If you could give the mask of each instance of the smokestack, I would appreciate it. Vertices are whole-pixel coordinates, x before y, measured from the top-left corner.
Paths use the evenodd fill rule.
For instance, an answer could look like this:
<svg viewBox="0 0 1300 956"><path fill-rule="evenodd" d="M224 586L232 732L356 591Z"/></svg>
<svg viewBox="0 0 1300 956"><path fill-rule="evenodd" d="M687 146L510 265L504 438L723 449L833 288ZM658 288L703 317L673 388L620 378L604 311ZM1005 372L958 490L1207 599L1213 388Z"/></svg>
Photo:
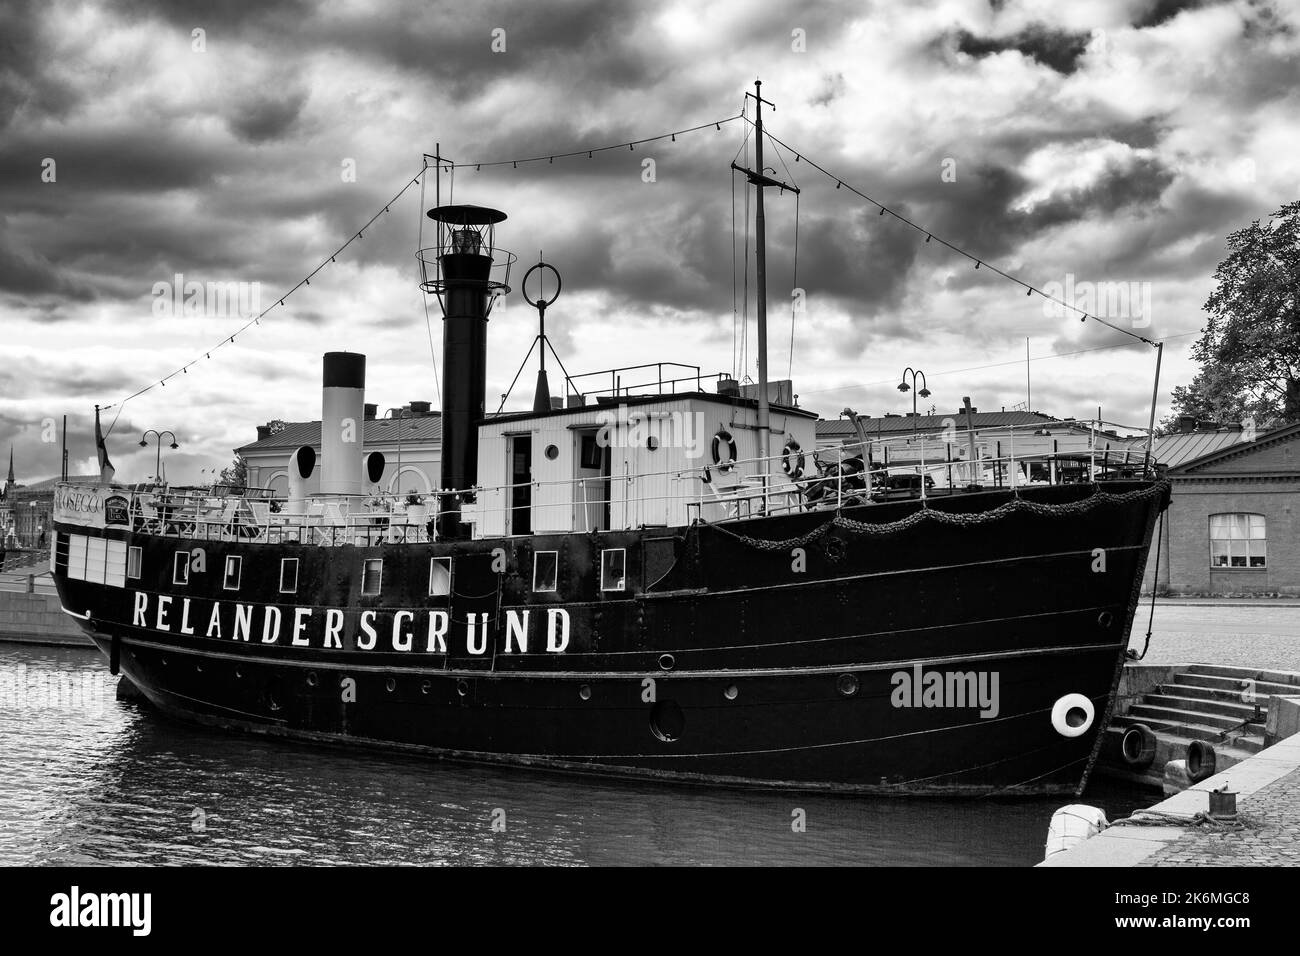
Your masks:
<svg viewBox="0 0 1300 956"><path fill-rule="evenodd" d="M495 247L495 225L507 218L502 211L477 206L447 205L428 210L427 215L438 223L438 246L433 250L421 250L422 290L438 293L444 314L441 488L462 491L478 483L476 423L484 417L486 378L486 342L488 315L497 296L508 292L509 267L516 257ZM458 521L454 513L447 523L449 534L455 534ZM430 276L429 252L436 253L436 270ZM455 512L456 504L449 501L440 511Z"/></svg>
<svg viewBox="0 0 1300 956"><path fill-rule="evenodd" d="M322 390L321 455L321 493L326 494L362 495L362 460L364 416L365 356L357 353L330 352L324 354Z"/></svg>

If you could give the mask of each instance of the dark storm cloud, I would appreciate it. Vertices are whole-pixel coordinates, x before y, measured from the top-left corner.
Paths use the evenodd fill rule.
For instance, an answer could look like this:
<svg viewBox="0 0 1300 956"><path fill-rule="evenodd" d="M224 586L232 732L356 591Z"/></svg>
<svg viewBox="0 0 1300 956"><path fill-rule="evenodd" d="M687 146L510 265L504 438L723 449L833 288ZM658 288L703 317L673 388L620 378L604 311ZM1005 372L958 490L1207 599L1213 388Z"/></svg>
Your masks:
<svg viewBox="0 0 1300 956"><path fill-rule="evenodd" d="M27 296L45 294L56 294L78 300L84 300L91 297L90 289L71 280L43 255L15 238L4 220L0 218L0 293L9 293Z"/></svg>
<svg viewBox="0 0 1300 956"><path fill-rule="evenodd" d="M1085 51L1090 35L1051 29L1041 24L1033 24L1012 35L1001 37L979 37L965 30L957 31L954 37L956 51L978 58L1013 50L1062 74L1069 75L1078 69L1078 61Z"/></svg>
<svg viewBox="0 0 1300 956"><path fill-rule="evenodd" d="M240 138L253 143L259 143L282 138L291 130L298 118L308 98L308 91L300 89L277 94L266 92L259 92L237 105L234 112L228 119L229 128Z"/></svg>
<svg viewBox="0 0 1300 956"><path fill-rule="evenodd" d="M1169 21L1185 10L1194 10L1219 4L1223 0L1149 0L1145 7L1134 20L1133 24L1136 28L1141 29L1157 26Z"/></svg>
<svg viewBox="0 0 1300 956"><path fill-rule="evenodd" d="M60 116L77 100L76 91L66 82L53 78L42 68L44 64L43 52L45 45L37 24L42 0L10 0L0 6L0 133L7 129L21 108L36 114Z"/></svg>

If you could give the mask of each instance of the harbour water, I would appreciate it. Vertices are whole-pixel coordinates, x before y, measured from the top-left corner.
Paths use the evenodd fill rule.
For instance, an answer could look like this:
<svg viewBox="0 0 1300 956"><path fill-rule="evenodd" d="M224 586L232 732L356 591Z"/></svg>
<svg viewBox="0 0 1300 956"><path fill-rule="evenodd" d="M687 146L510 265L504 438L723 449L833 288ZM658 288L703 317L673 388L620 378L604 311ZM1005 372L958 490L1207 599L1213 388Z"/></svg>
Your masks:
<svg viewBox="0 0 1300 956"><path fill-rule="evenodd" d="M0 643L0 865L257 865L538 864L565 865L1032 865L1040 860L1051 812L1072 800L1066 797L997 801L865 799L668 786L480 767L316 748L174 724L141 705L117 701L105 661L95 650ZM1153 802L1152 792L1098 779L1084 799L1114 819Z"/></svg>

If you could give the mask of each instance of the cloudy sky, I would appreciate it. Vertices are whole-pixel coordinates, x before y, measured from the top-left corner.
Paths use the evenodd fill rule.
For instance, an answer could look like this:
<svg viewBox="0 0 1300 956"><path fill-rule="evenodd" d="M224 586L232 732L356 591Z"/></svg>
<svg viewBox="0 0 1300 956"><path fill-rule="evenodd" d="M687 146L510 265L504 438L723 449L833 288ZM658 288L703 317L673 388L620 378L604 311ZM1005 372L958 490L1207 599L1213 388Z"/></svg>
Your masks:
<svg viewBox="0 0 1300 956"><path fill-rule="evenodd" d="M1082 294L1119 282L1129 294L1107 318L1167 344L1160 401L1195 371L1187 357L1227 234L1300 195L1300 12L1285 0L1088 0L931 0L927 2L427 2L70 2L6 0L0 7L0 455L13 443L20 481L56 475L60 448L46 421L68 415L72 471L89 470L93 405L114 403L199 357L188 371L110 411L110 448L121 479L149 474L154 456L135 445L143 428L174 429L183 447L169 456L169 478L190 480L228 460L261 421L319 417L320 353L340 348L368 354L369 398L384 407L438 398L415 261L421 208L412 188L347 252L235 342L203 358L248 317L168 314L157 305L159 282L248 283L265 307L291 288L418 173L435 144L460 164L509 160L639 139L736 115L755 76L776 106L768 130L848 183L975 255L1036 285ZM964 394L984 411L1025 402L1025 338L1031 339L1034 408L1053 414L1145 423L1155 352L1097 323L1083 323L908 229L783 152L764 161L798 186L798 278L794 277L795 199L768 193L771 367L776 378L791 368L800 403L832 419L846 404L871 415L905 409L895 384L905 365L924 369L939 412L957 409ZM737 121L669 141L577 158L442 174L444 195L508 212L497 239L527 266L541 252L564 273L563 297L548 313L548 328L570 372L663 360L756 376L752 326L742 349L733 291L744 284L745 198L728 165L746 159L745 126ZM490 322L489 406L493 408L523 359L536 319L514 292ZM805 290L791 354L791 288ZM531 367L510 405L527 405ZM435 348L441 354L441 317L431 301Z"/></svg>

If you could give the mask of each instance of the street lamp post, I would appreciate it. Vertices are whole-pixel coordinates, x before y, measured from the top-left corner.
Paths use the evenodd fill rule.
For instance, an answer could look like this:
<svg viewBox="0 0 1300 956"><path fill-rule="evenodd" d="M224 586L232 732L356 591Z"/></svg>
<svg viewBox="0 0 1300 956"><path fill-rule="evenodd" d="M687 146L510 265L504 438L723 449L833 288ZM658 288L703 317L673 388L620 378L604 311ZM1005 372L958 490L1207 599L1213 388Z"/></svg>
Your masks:
<svg viewBox="0 0 1300 956"><path fill-rule="evenodd" d="M161 484L161 460L162 436L166 435L171 437L170 449L176 449L179 447L174 433L169 430L165 430L161 433L154 429L149 429L143 434L139 444L142 447L147 447L148 442L147 439L150 434L155 436L157 448L155 473L154 477L157 482Z"/></svg>
<svg viewBox="0 0 1300 956"><path fill-rule="evenodd" d="M929 397L931 393L927 386L925 376L922 371L909 367L903 372L902 380L897 387L900 392L912 391L913 417L913 438L916 434L917 402L918 395L923 398ZM922 387L917 391L916 386L918 376ZM912 381L909 385L909 374Z"/></svg>

